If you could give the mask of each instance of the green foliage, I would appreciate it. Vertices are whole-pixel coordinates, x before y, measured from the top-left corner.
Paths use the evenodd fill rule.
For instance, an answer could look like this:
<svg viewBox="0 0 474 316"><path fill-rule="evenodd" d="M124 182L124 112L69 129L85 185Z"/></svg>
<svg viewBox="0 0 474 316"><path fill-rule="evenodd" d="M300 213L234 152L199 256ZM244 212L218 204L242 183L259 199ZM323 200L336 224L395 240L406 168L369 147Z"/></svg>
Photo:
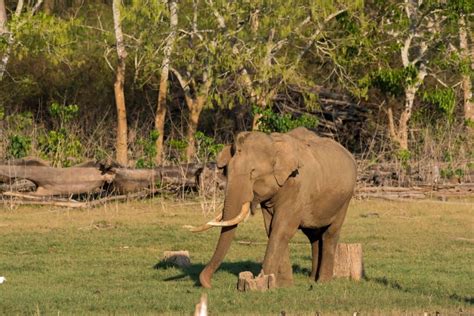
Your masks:
<svg viewBox="0 0 474 316"><path fill-rule="evenodd" d="M22 158L28 155L31 149L31 138L23 135L18 135L14 134L9 137L9 143L7 149L7 154L9 158Z"/></svg>
<svg viewBox="0 0 474 316"><path fill-rule="evenodd" d="M448 17L457 21L459 17L459 15L466 15L472 13L474 10L474 2L471 0L450 0L446 2L446 6L448 10Z"/></svg>
<svg viewBox="0 0 474 316"><path fill-rule="evenodd" d="M291 114L285 114L277 113L273 112L271 108L263 109L259 107L253 107L253 111L254 115L259 113L261 116L258 121L258 127L260 131L269 133L272 132L277 132L284 133L290 130L300 126L310 128L315 128L318 124L318 120L315 116L307 114L303 114L297 118L293 118Z"/></svg>
<svg viewBox="0 0 474 316"><path fill-rule="evenodd" d="M440 171L440 175L443 179L447 179L447 180L451 179L456 178L460 179L464 177L465 173L463 169L459 168L453 168L453 167L450 163L446 168L442 168Z"/></svg>
<svg viewBox="0 0 474 316"><path fill-rule="evenodd" d="M207 136L202 132L198 131L195 136L197 144L197 153L200 160L205 162L215 160L219 152L223 149L224 145L222 144L218 144L214 138Z"/></svg>
<svg viewBox="0 0 474 316"><path fill-rule="evenodd" d="M430 103L434 105L443 113L447 116L451 122L454 118L454 113L456 104L456 100L455 91L451 88L435 88L437 89L424 91L422 96L422 100L426 102Z"/></svg>
<svg viewBox="0 0 474 316"><path fill-rule="evenodd" d="M4 120L5 116L5 110L4 106L0 105L0 120Z"/></svg>
<svg viewBox="0 0 474 316"><path fill-rule="evenodd" d="M41 135L38 140L39 148L43 157L51 162L53 166L62 167L67 167L71 166L73 162L72 159L81 157L83 152L83 147L79 139L75 135L71 134L65 129L60 129L47 132L47 135Z"/></svg>
<svg viewBox="0 0 474 316"><path fill-rule="evenodd" d="M79 139L72 130L70 124L73 118L74 118L78 115L79 107L76 105L67 106L56 103L52 103L49 108L51 116L55 119L57 128L48 132L44 135L40 135L38 139L38 143L41 154L44 158L50 160L53 166L68 167L72 165L74 160L82 159L84 149Z"/></svg>
<svg viewBox="0 0 474 316"><path fill-rule="evenodd" d="M136 164L136 168L153 168L157 165L155 163L156 153L157 155L156 146L156 141L159 136L159 132L155 130L152 130L147 138L143 138L139 139L138 144L142 146L143 150L143 156L137 159Z"/></svg>
<svg viewBox="0 0 474 316"><path fill-rule="evenodd" d="M53 102L49 108L49 111L52 117L57 119L61 127L67 124L78 115L79 107L76 105L61 105L55 102Z"/></svg>
<svg viewBox="0 0 474 316"><path fill-rule="evenodd" d="M415 66L412 65L408 67L398 68L390 68L380 69L374 73L370 75L370 80L365 80L360 83L364 84L368 84L379 89L383 92L396 97L402 96L406 87L413 85L416 81L418 71Z"/></svg>
<svg viewBox="0 0 474 316"><path fill-rule="evenodd" d="M6 120L11 130L17 133L29 133L33 125L33 114L30 112L22 112L22 113L10 115L6 118Z"/></svg>
<svg viewBox="0 0 474 316"><path fill-rule="evenodd" d="M6 117L6 120L8 127L6 134L8 140L7 151L7 158L21 158L29 155L32 148L31 132L33 124L33 116L31 112L25 112L17 114L11 115Z"/></svg>
<svg viewBox="0 0 474 316"><path fill-rule="evenodd" d="M402 166L406 169L408 168L410 164L410 160L412 155L410 151L408 150L402 149L397 152L397 157L400 161Z"/></svg>
<svg viewBox="0 0 474 316"><path fill-rule="evenodd" d="M15 40L14 51L17 58L21 60L32 57L32 56L45 58L54 65L58 65L66 62L69 66L78 65L84 60L77 55L80 43L79 38L85 35L84 30L81 26L81 18L69 19L62 19L53 15L48 15L40 12L34 15L24 14L18 19L13 19L11 25L12 31L15 35Z"/></svg>
<svg viewBox="0 0 474 316"><path fill-rule="evenodd" d="M176 160L179 162L184 161L186 157L186 151L188 144L186 140L176 139L170 139L168 143L171 153L171 158L172 160Z"/></svg>

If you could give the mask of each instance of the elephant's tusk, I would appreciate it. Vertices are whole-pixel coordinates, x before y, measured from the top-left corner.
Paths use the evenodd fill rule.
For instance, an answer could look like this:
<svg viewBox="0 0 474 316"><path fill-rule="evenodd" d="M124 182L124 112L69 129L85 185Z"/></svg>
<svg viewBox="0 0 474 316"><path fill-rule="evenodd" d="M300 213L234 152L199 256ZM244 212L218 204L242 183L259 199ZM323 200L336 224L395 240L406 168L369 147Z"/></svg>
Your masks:
<svg viewBox="0 0 474 316"><path fill-rule="evenodd" d="M206 225L209 225L215 227L223 227L232 226L238 224L243 221L249 216L250 210L250 202L246 202L248 203L243 204L241 211L237 216L230 220L226 221L216 221L216 220L208 222Z"/></svg>
<svg viewBox="0 0 474 316"><path fill-rule="evenodd" d="M205 224L197 227L190 225L184 225L183 227L187 229L192 232L203 232L215 226L209 225L209 223L207 223ZM222 218L222 212L212 221L210 222L216 221L220 221Z"/></svg>

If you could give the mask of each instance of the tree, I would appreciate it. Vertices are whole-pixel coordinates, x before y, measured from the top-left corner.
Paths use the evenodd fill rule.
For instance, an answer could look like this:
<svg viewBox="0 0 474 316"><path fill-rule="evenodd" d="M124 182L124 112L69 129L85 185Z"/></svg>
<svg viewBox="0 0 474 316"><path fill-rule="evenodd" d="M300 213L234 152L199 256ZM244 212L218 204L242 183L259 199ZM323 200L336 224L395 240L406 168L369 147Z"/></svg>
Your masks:
<svg viewBox="0 0 474 316"><path fill-rule="evenodd" d="M171 70L178 81L184 95L184 100L188 110L188 118L186 136L186 159L188 162L192 160L196 152L196 145L195 136L198 126L200 116L208 101L209 94L216 75L215 70L219 67L218 56L221 51L222 39L220 32L222 28L218 27L214 29L210 27L203 31L199 28L199 22L205 25L215 25L214 21L204 7L199 7L199 0L192 0L191 12L183 12L183 16L188 13L190 17L181 20L189 21L184 32L185 34L178 43L180 45L177 51L188 59L175 58L174 66Z"/></svg>
<svg viewBox="0 0 474 316"><path fill-rule="evenodd" d="M116 158L118 163L124 166L128 164L127 118L124 89L126 62L127 53L125 47L121 24L121 17L120 13L121 7L121 0L113 0L113 12L114 30L116 42L116 47L118 59L116 69L116 79L114 85L114 90L117 114L116 150Z"/></svg>
<svg viewBox="0 0 474 316"><path fill-rule="evenodd" d="M0 80L2 80L10 57L12 47L14 43L14 34L9 30L8 23L6 8L4 0L0 0L0 36L4 37L6 44L6 48L1 59L0 64ZM23 0L19 0L14 14L14 18L18 18L21 14L23 8L23 4L24 4Z"/></svg>
<svg viewBox="0 0 474 316"><path fill-rule="evenodd" d="M168 5L170 20L170 32L167 38L163 52L163 59L161 67L160 81L159 86L157 106L155 117L155 127L158 133L158 137L156 141L156 156L155 161L157 165L162 163L165 119L167 110L166 103L168 88L168 82L170 63L170 59L176 38L177 32L178 17L177 8L177 4L175 0L168 0Z"/></svg>
<svg viewBox="0 0 474 316"><path fill-rule="evenodd" d="M470 12L472 16L474 5L472 1L460 0L449 0L446 5L450 20L454 22L458 29L460 64L460 68L463 97L463 109L464 119L468 126L472 126L474 122L474 105L472 93L472 74L474 71L474 45L472 42L470 48L468 35L473 33L468 17Z"/></svg>
<svg viewBox="0 0 474 316"><path fill-rule="evenodd" d="M372 85L380 89L386 96L386 110L389 135L393 142L397 144L400 150L409 151L408 129L416 97L425 80L428 75L435 76L434 69L429 67L430 62L445 52L438 50L446 35L442 26L443 22L447 19L443 11L438 8L436 4L430 3L425 4L419 0L404 0L404 4L394 3L388 4L385 14L378 15L380 26L386 33L379 33L379 43L389 43L382 46L379 56L381 63L378 70L372 73L371 80ZM398 98L403 97L403 105L398 104Z"/></svg>

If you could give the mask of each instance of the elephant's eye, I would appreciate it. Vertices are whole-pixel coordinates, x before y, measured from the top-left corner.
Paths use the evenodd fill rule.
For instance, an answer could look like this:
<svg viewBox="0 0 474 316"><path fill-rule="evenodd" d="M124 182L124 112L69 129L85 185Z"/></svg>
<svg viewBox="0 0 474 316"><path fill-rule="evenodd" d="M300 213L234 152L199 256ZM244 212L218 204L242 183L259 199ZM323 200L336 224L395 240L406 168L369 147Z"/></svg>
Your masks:
<svg viewBox="0 0 474 316"><path fill-rule="evenodd" d="M250 174L250 178L253 179L255 178L255 168L252 168Z"/></svg>

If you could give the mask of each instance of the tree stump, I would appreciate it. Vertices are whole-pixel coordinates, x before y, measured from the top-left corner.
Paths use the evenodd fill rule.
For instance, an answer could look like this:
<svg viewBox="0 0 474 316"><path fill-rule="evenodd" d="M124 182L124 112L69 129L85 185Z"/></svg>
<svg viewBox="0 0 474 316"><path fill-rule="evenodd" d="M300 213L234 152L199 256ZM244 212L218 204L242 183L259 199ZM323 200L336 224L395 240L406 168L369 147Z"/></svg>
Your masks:
<svg viewBox="0 0 474 316"><path fill-rule="evenodd" d="M165 251L164 253L164 257L163 261L183 268L189 267L191 264L190 258L189 251L183 250L181 251Z"/></svg>
<svg viewBox="0 0 474 316"><path fill-rule="evenodd" d="M343 277L352 279L358 281L362 279L364 275L364 272L362 256L362 247L360 243L352 244L339 243L336 250L334 268L334 277L339 278Z"/></svg>
<svg viewBox="0 0 474 316"><path fill-rule="evenodd" d="M246 271L239 273L239 277L237 287L238 290L243 292L250 291L266 291L276 287L276 279L274 274L266 275L263 274L263 270L256 278L250 271Z"/></svg>

